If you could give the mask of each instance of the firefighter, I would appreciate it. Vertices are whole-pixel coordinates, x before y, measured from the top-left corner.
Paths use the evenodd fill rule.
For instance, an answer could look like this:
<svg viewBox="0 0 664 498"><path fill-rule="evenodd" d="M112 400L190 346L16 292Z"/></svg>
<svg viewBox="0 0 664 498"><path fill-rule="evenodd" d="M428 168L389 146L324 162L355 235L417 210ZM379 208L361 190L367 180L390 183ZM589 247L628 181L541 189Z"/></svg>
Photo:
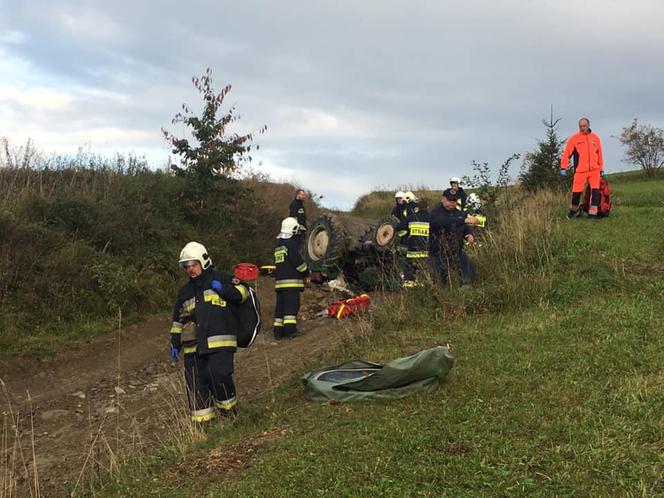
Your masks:
<svg viewBox="0 0 664 498"><path fill-rule="evenodd" d="M404 198L406 194L402 191L395 192L395 206L391 212L391 216L399 222L406 216L406 202Z"/></svg>
<svg viewBox="0 0 664 498"><path fill-rule="evenodd" d="M293 217L288 217L282 221L281 230L277 238L277 245L275 249L275 268L274 273L276 297L276 302L274 324L274 337L278 340L285 338L294 338L300 335L297 328L297 316L300 306L300 298L304 288L304 280L309 272L308 267L301 255L295 237L300 230L300 226L297 219Z"/></svg>
<svg viewBox="0 0 664 498"><path fill-rule="evenodd" d="M179 264L187 273L189 280L179 291L174 309L171 332L171 355L173 360L178 361L181 350L184 354L185 374L192 420L196 422L206 422L215 418L216 414L227 415L235 413L236 394L233 376L234 355L237 345L236 336L238 325L233 309L234 304L245 302L249 292L240 281L230 275L216 271L205 247L197 242L189 242L180 253ZM195 334L183 338L183 330L190 321L195 323Z"/></svg>
<svg viewBox="0 0 664 498"><path fill-rule="evenodd" d="M404 271L403 288L410 288L416 286L416 275L418 268L428 257L429 217L428 207L425 201L421 201L415 198L413 194L409 192L409 201L406 218L401 225L402 233L405 228L406 232L407 242L406 263Z"/></svg>
<svg viewBox="0 0 664 498"><path fill-rule="evenodd" d="M572 189L572 195L570 209L566 216L569 221L578 214L582 192L587 181L591 190L591 201L588 213L590 218L598 218L598 208L600 201L600 177L604 175L604 168L602 148L599 136L591 130L588 118L581 118L578 123L579 132L571 136L567 142L561 158L560 174L565 177L569 168L569 158L574 157L574 173Z"/></svg>
<svg viewBox="0 0 664 498"><path fill-rule="evenodd" d="M464 211L466 207L467 195L463 188L460 185L460 179L457 177L452 177L450 180L450 187L444 191L454 196L459 210Z"/></svg>
<svg viewBox="0 0 664 498"><path fill-rule="evenodd" d="M439 282L445 284L447 283L449 274L452 269L457 269L461 279L462 283L470 283L474 277L474 270L471 262L464 250L464 242L474 243L474 238L470 226L478 224L478 219L458 209L457 201L458 197L448 189L443 192L440 204L433 209L430 215L430 226L429 253L434 273Z"/></svg>
<svg viewBox="0 0 664 498"><path fill-rule="evenodd" d="M297 234L295 234L294 239L298 246L298 248L301 252L304 240L304 236L307 226L307 220L304 202L306 199L306 192L302 189L296 189L295 196L289 207L289 217L296 218L300 226Z"/></svg>

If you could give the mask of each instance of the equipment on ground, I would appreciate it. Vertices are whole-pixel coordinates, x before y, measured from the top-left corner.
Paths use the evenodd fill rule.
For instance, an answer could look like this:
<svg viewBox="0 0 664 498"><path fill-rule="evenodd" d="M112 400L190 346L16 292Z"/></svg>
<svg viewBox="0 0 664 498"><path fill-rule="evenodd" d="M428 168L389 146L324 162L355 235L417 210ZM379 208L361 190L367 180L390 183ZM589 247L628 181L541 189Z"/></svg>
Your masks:
<svg viewBox="0 0 664 498"><path fill-rule="evenodd" d="M368 310L371 303L370 297L366 294L362 294L349 299L341 299L332 303L328 307L328 316L340 320L364 311Z"/></svg>
<svg viewBox="0 0 664 498"><path fill-rule="evenodd" d="M385 365L358 360L352 361L335 366L314 370L303 377L305 399L309 400L346 402L357 401L368 401L380 399L399 399L420 392L430 392L438 387L441 378L448 374L454 363L454 358L446 347L438 346L407 357L396 359Z"/></svg>

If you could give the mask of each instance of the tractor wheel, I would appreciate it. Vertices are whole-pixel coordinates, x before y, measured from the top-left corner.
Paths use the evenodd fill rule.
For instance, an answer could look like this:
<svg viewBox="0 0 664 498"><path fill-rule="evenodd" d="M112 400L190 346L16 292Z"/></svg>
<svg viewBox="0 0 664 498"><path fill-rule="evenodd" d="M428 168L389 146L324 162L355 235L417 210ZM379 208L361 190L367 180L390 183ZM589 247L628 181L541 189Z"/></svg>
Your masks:
<svg viewBox="0 0 664 498"><path fill-rule="evenodd" d="M344 257L347 247L347 237L342 224L335 216L324 215L315 220L307 231L304 252L305 259L309 265L314 267L331 266L337 263Z"/></svg>
<svg viewBox="0 0 664 498"><path fill-rule="evenodd" d="M393 247L397 237L396 228L394 221L390 219L387 219L371 226L363 236L362 239L363 244L368 244L375 248L379 252L389 251Z"/></svg>

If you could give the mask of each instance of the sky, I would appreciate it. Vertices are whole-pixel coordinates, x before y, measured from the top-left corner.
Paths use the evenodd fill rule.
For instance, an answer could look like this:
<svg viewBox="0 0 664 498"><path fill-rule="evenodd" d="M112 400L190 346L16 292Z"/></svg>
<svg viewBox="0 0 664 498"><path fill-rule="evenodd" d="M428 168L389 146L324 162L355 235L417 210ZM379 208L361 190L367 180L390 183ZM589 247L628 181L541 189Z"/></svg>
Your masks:
<svg viewBox="0 0 664 498"><path fill-rule="evenodd" d="M97 154L133 153L145 156L155 168L166 165L171 151L159 132L164 127L180 135L185 131L170 121L184 102L198 110L201 102L190 80L211 67L214 87L234 86L225 102L236 106L241 117L235 132L255 131L267 124L267 132L256 139L261 149L254 155L253 168L276 179L291 181L323 196L324 205L349 209L359 196L376 188L411 186L445 187L450 177L471 174L471 160L486 161L495 168L511 154L531 151L545 132L541 122L553 108L562 138L576 132L578 117L589 116L592 128L603 140L607 172L629 169L616 136L633 118L664 128L664 3L658 0L524 1L498 0L378 0L188 1L104 1L0 0L0 134L18 146L30 137L44 153L73 153L82 146Z"/></svg>

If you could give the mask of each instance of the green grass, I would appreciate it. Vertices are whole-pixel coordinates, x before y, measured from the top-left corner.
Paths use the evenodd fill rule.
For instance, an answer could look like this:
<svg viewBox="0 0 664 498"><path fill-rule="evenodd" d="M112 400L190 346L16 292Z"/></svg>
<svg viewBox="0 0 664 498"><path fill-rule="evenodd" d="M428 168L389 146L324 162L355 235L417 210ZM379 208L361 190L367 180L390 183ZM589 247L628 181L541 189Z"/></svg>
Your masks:
<svg viewBox="0 0 664 498"><path fill-rule="evenodd" d="M186 473L177 480L164 477L180 460L166 452L144 459L90 493L99 496L451 496L582 496L664 496L664 305L664 263L661 236L664 232L664 190L661 180L633 183L613 181L619 202L609 219L563 221L564 205L558 211L555 251L546 268L532 268L533 274L549 276L546 284L526 288L510 308L475 309L476 294L497 292L482 278L473 289L422 290L397 297L374 313L372 334L358 338L326 361L357 357L384 362L436 344L451 343L457 362L437 392L393 402L339 405L303 401L299 379L293 379L270 398L243 407L243 415L234 425L214 428L204 446L193 448L184 462L205 458L210 449L249 440L268 429L287 428L287 434L252 449L249 467L227 476L222 472ZM520 293L518 285L508 292Z"/></svg>

